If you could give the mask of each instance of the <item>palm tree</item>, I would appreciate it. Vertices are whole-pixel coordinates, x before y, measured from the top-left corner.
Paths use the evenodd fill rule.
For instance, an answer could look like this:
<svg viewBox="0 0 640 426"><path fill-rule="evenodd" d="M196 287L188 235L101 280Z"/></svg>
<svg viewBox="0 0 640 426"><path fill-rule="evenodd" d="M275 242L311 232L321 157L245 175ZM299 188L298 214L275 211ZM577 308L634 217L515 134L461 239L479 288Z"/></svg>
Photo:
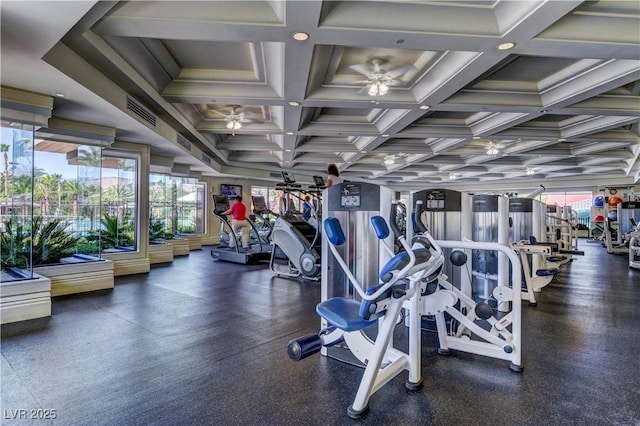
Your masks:
<svg viewBox="0 0 640 426"><path fill-rule="evenodd" d="M70 195L73 203L73 211L72 213L74 217L78 215L78 199L79 185L77 180L65 180L63 183L63 188L66 195Z"/></svg>
<svg viewBox="0 0 640 426"><path fill-rule="evenodd" d="M97 168L101 167L102 155L101 149L99 147L87 146L82 146L78 148L78 158L77 156L79 166L88 166Z"/></svg>
<svg viewBox="0 0 640 426"><path fill-rule="evenodd" d="M9 145L5 144L0 144L0 150L3 154L4 166L4 194L8 196L8 189L9 167L8 157Z"/></svg>
<svg viewBox="0 0 640 426"><path fill-rule="evenodd" d="M42 214L49 214L49 206L52 187L53 188L57 187L57 185L60 175L44 175L38 179L38 183L36 185L36 191L37 195L41 196L43 201Z"/></svg>

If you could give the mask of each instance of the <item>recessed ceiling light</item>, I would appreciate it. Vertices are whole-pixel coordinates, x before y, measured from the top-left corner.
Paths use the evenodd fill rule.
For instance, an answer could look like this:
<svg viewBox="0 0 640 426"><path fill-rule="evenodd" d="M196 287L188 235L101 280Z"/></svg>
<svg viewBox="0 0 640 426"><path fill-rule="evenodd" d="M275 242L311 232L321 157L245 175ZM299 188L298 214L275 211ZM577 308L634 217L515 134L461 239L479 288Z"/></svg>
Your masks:
<svg viewBox="0 0 640 426"><path fill-rule="evenodd" d="M507 42L499 45L497 46L498 50L508 50L513 48L514 46L515 48L515 43L511 42Z"/></svg>
<svg viewBox="0 0 640 426"><path fill-rule="evenodd" d="M55 96L57 97L64 98L65 96L65 94L61 93L56 93Z"/></svg>
<svg viewBox="0 0 640 426"><path fill-rule="evenodd" d="M542 109L538 111L541 113L547 113L551 111L550 109Z"/></svg>
<svg viewBox="0 0 640 426"><path fill-rule="evenodd" d="M286 132L286 135L294 135L294 132L290 131Z"/></svg>
<svg viewBox="0 0 640 426"><path fill-rule="evenodd" d="M309 34L304 32L294 32L292 36L294 40L301 41L305 41L309 39Z"/></svg>
<svg viewBox="0 0 640 426"><path fill-rule="evenodd" d="M289 149L285 149L285 152L290 152L293 150Z"/></svg>
<svg viewBox="0 0 640 426"><path fill-rule="evenodd" d="M431 107L427 105L421 105L419 108L419 109L423 110L427 110Z"/></svg>
<svg viewBox="0 0 640 426"><path fill-rule="evenodd" d="M291 101L287 103L291 106L292 106L296 107L300 105L300 102L296 101Z"/></svg>
<svg viewBox="0 0 640 426"><path fill-rule="evenodd" d="M364 154L368 152L366 151L362 150L364 151L361 151L359 152Z"/></svg>
<svg viewBox="0 0 640 426"><path fill-rule="evenodd" d="M440 153L436 151L431 152L435 155L438 155Z"/></svg>
<svg viewBox="0 0 640 426"><path fill-rule="evenodd" d="M560 138L559 137L558 142L564 142L567 140L564 138Z"/></svg>
<svg viewBox="0 0 640 426"><path fill-rule="evenodd" d="M475 136L471 139L478 140L482 138L479 136Z"/></svg>
<svg viewBox="0 0 640 426"><path fill-rule="evenodd" d="M389 134L382 134L382 137L389 137Z"/></svg>

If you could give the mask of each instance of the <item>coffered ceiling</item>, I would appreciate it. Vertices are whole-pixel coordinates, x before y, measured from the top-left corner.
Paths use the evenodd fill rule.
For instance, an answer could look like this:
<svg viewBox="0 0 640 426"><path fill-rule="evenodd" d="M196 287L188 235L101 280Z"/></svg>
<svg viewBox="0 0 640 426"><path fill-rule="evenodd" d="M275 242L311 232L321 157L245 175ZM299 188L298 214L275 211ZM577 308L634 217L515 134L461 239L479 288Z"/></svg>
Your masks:
<svg viewBox="0 0 640 426"><path fill-rule="evenodd" d="M153 154L172 156L204 175L223 174L269 178L286 169L303 180L325 171L327 163L336 163L345 179L371 180L403 190L437 186L494 189L548 185L558 187L640 183L640 3L632 1L271 1L2 2L2 84L47 93L66 89L79 95L56 99L54 115L118 128L118 137L151 145ZM30 81L9 60L20 53L18 25L42 32L42 40L22 41L33 66L42 70L44 81ZM388 94L372 97L366 91L368 75L376 66L394 76ZM225 118L234 109L248 118L232 133ZM295 32L306 32L309 40L295 41ZM498 50L499 44L516 43L512 49Z"/></svg>

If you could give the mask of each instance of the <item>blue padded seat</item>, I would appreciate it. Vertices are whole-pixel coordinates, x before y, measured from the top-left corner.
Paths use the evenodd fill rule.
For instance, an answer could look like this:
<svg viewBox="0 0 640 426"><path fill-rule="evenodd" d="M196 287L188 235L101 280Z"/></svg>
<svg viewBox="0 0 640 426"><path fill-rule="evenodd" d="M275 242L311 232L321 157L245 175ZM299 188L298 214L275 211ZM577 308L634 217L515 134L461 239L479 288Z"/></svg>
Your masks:
<svg viewBox="0 0 640 426"><path fill-rule="evenodd" d="M557 262L561 262L567 259L567 257L565 256L548 256L546 259L547 261L555 263Z"/></svg>
<svg viewBox="0 0 640 426"><path fill-rule="evenodd" d="M410 260L409 256L407 252L401 252L396 255L386 263L379 274L379 278L384 282L388 282L392 278L391 271L396 270L400 270L408 264ZM414 249L413 251L416 257L416 264L423 263L429 260L431 254L427 248Z"/></svg>
<svg viewBox="0 0 640 426"><path fill-rule="evenodd" d="M551 276L556 275L560 273L560 269L556 268L551 268L553 269L540 269L536 270L536 275L539 276L543 277L544 276Z"/></svg>
<svg viewBox="0 0 640 426"><path fill-rule="evenodd" d="M378 317L366 320L360 316L360 309L361 303L351 299L339 297L335 297L327 300L317 305L316 312L331 324L344 331L355 331L363 329L377 322Z"/></svg>

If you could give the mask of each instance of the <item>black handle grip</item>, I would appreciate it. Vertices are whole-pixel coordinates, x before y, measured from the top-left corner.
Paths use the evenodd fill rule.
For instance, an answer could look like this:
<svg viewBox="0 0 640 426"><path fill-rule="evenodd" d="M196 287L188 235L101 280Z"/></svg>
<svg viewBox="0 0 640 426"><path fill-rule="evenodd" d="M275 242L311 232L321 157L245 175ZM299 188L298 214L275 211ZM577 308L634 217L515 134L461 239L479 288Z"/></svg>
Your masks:
<svg viewBox="0 0 640 426"><path fill-rule="evenodd" d="M427 228L422 221L421 218L423 212L423 208L424 206L422 201L420 200L419 199L416 203L414 214L414 220L416 229L421 233L427 232L428 230Z"/></svg>

